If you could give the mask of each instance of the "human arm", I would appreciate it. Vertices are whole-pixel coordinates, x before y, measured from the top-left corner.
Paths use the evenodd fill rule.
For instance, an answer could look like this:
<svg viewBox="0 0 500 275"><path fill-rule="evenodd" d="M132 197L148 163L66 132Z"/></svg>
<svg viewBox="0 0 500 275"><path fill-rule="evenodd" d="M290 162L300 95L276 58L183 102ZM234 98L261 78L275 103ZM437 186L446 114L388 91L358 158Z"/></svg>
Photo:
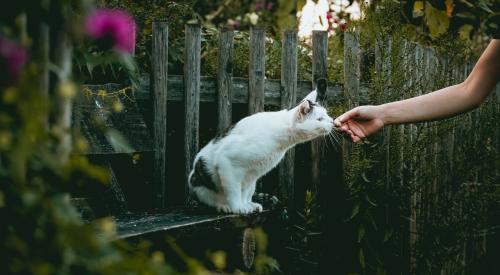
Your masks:
<svg viewBox="0 0 500 275"><path fill-rule="evenodd" d="M344 132L350 135L351 139L355 142L378 131L385 125L417 122L433 120L449 117L469 110L479 106L493 89L500 79L500 40L493 39L481 56L472 71L464 82L451 86L420 96L408 99L375 106L359 106L345 113L337 118L334 123L338 127Z"/></svg>

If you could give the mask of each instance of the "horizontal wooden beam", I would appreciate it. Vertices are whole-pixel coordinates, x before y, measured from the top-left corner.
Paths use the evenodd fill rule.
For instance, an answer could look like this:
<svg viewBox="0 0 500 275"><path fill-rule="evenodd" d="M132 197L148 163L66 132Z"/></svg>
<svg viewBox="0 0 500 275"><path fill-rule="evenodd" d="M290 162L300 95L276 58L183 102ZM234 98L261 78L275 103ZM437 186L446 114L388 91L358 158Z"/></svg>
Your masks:
<svg viewBox="0 0 500 275"><path fill-rule="evenodd" d="M266 79L264 85L265 105L277 107L281 106L280 80L272 80ZM217 102L217 81L215 77L201 76L200 98L200 102ZM176 101L180 102L183 100L184 92L183 76L177 75L168 75L168 101ZM248 103L248 78L233 77L232 86L233 97L232 102L246 104ZM341 102L343 97L343 88L341 84L329 83L326 95L326 101L328 105L332 105ZM143 74L140 79L140 87L135 93L136 99L141 100L149 100L150 96L149 92L150 88L149 74ZM312 85L310 81L298 81L297 86L297 102L300 102L311 90ZM361 87L361 94L366 94L367 87Z"/></svg>

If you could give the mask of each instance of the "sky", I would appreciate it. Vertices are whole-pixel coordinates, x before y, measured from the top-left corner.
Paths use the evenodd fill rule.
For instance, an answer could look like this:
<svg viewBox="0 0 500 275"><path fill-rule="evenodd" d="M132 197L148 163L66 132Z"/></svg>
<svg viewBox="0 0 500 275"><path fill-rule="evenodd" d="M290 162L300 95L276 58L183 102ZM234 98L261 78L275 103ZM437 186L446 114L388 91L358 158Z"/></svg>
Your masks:
<svg viewBox="0 0 500 275"><path fill-rule="evenodd" d="M349 1L347 0L318 0L317 4L311 0L307 0L307 3L299 14L299 37L306 38L310 36L313 30L327 30L328 28L327 20L326 15L329 9L329 5L331 5L331 9L335 12L341 11L342 9L346 11L351 14L350 19L355 20L360 18L360 10L359 6L356 2L352 5L348 7ZM338 25L334 23L332 34L334 34L337 27L338 29ZM339 18L339 23L346 22ZM319 18L319 17L321 17L321 22Z"/></svg>

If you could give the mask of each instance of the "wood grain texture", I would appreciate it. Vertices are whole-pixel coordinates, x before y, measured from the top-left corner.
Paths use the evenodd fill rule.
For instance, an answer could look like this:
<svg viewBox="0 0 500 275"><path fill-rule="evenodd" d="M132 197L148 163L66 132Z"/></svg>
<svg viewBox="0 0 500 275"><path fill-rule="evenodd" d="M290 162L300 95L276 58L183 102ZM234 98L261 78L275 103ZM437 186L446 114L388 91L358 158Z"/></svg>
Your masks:
<svg viewBox="0 0 500 275"><path fill-rule="evenodd" d="M265 80L264 93L265 105L280 108L281 106L281 80ZM233 77L232 84L232 103L248 104L249 79L238 77ZM184 99L184 83L183 76L177 75L168 75L168 94L167 100L173 102L182 102ZM200 87L200 102L217 102L217 82L216 78L206 76L202 76ZM328 83L325 102L326 105L331 105L339 103L343 101L343 87L335 83ZM149 100L150 80L149 82L150 74L143 74L140 78L140 87L135 93L136 99L140 101ZM301 80L297 82L297 103L311 91L312 83L308 81ZM368 103L367 98L368 86L361 86L360 98L361 102Z"/></svg>
<svg viewBox="0 0 500 275"><path fill-rule="evenodd" d="M186 195L187 197L188 191L187 180L195 157L198 151L199 143L199 119L200 97L200 72L201 36L201 29L199 25L193 24L189 24L185 26L185 53L184 76L184 86L185 90L184 97L184 107L185 105L184 118L185 123L184 136L185 166L185 176L184 180Z"/></svg>
<svg viewBox="0 0 500 275"><path fill-rule="evenodd" d="M168 77L168 27L167 22L163 21L153 22L152 62L152 75L151 79L152 87L152 94L151 92L153 111L153 131L154 153L154 161L155 207L159 209L164 209L167 203L166 199L167 193L166 164L166 149L167 113Z"/></svg>
<svg viewBox="0 0 500 275"><path fill-rule="evenodd" d="M233 71L232 67L233 61L233 42L234 32L232 29L222 28L219 34L218 62L217 81L217 85L218 121L217 128L219 133L228 128L232 122L232 86L233 88L232 79Z"/></svg>
<svg viewBox="0 0 500 275"><path fill-rule="evenodd" d="M137 237L151 236L155 234L162 234L158 236L163 236L167 233L173 236L189 235L198 232L203 232L205 235L208 232L220 232L221 229L233 229L250 227L262 224L267 219L271 212L267 210L261 213L255 213L247 215L229 214L219 214L214 212L202 211L198 209L176 209L163 214L135 214L121 215L116 217L117 233L115 239L129 239Z"/></svg>
<svg viewBox="0 0 500 275"><path fill-rule="evenodd" d="M359 34L355 32L345 32L344 37L344 103L346 110L349 110L359 105L359 95L361 72L360 67L361 55L359 43ZM343 161L346 166L348 164L352 150L352 145L351 141L344 139L342 143L343 153Z"/></svg>
<svg viewBox="0 0 500 275"><path fill-rule="evenodd" d="M296 30L286 30L283 34L281 60L281 103L281 109L288 109L295 105L297 98L297 52L298 38ZM278 171L279 175L279 191L280 199L285 202L286 205L293 206L295 181L294 178L295 156L295 149L291 148L287 153L279 165Z"/></svg>
<svg viewBox="0 0 500 275"><path fill-rule="evenodd" d="M265 76L265 33L264 29L258 28L252 28L250 34L250 51L249 74L248 107L248 113L251 114L264 111L264 90L265 84L264 80Z"/></svg>
<svg viewBox="0 0 500 275"><path fill-rule="evenodd" d="M318 85L324 85L324 83L327 79L328 71L328 34L326 31L313 31L313 38L312 42L313 52L313 61L312 65L313 79L313 89L318 88ZM321 89L318 89L318 101L320 102L324 101L326 95L324 94L325 90L323 86L321 86Z"/></svg>
<svg viewBox="0 0 500 275"><path fill-rule="evenodd" d="M327 69L328 65L327 61L328 57L328 33L325 31L313 31L313 41L312 39L313 57L312 71L313 77L313 88L320 88L320 84L322 89L317 89L317 100L324 105L323 101L325 101L326 95L326 86L328 75ZM313 140L311 143L311 183L314 196L318 194L320 187L320 181L322 149L322 145L320 140Z"/></svg>

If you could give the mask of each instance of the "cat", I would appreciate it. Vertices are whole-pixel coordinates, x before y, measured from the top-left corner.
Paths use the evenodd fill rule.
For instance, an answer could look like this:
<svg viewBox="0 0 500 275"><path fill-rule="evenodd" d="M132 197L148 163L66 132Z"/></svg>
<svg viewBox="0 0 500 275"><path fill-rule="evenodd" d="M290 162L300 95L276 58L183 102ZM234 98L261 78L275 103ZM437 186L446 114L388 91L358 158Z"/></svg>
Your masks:
<svg viewBox="0 0 500 275"><path fill-rule="evenodd" d="M255 211L259 212L263 210L262 205L251 201L256 185L256 181L277 165L289 149L296 145L330 133L333 129L333 120L327 113L326 109L316 102L316 89L310 93L295 107L289 110L284 110L273 112L262 112L243 118L224 134L214 138L205 146L201 149L194 159L193 168L188 177L188 182L191 192L203 203L215 208L220 212L242 214L247 214Z"/></svg>

